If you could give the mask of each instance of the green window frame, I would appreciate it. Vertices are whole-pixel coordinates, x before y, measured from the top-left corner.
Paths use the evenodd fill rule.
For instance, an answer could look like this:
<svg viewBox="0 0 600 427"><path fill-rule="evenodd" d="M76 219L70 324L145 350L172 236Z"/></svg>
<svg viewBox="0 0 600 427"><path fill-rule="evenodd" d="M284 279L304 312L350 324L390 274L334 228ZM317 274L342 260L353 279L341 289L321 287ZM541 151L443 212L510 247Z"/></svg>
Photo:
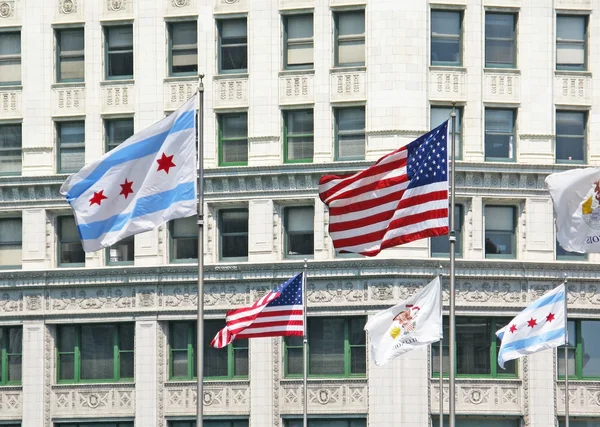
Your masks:
<svg viewBox="0 0 600 427"><path fill-rule="evenodd" d="M113 422L103 421L101 422L78 422L56 423L55 422L54 427L134 427L134 421L125 421Z"/></svg>
<svg viewBox="0 0 600 427"><path fill-rule="evenodd" d="M309 415L308 420L308 427L330 427L332 424L336 427L366 427L366 417L356 416L358 417L338 416L340 415L330 417L324 416L313 416ZM303 427L303 420L300 418L284 418L283 423L283 427Z"/></svg>
<svg viewBox="0 0 600 427"><path fill-rule="evenodd" d="M0 269L8 269L21 268L22 264L22 218L0 218Z"/></svg>
<svg viewBox="0 0 600 427"><path fill-rule="evenodd" d="M522 418L510 418L503 416L500 418L492 416L476 416L457 416L455 420L455 426L458 427L522 427ZM432 427L439 427L439 415L432 415ZM444 425L449 426L449 420L448 416L444 416Z"/></svg>
<svg viewBox="0 0 600 427"><path fill-rule="evenodd" d="M485 161L490 161L515 162L516 140L516 111L513 109L493 109L485 108Z"/></svg>
<svg viewBox="0 0 600 427"><path fill-rule="evenodd" d="M335 155L337 161L356 160L365 160L366 141L365 106L358 107L334 108L334 115L335 122L334 131Z"/></svg>
<svg viewBox="0 0 600 427"><path fill-rule="evenodd" d="M460 204L455 204L455 235L456 239L455 248L455 255L458 259L463 257L463 236L464 210L464 206ZM448 234L443 236L430 237L430 247L431 257L448 257L450 248L449 238Z"/></svg>
<svg viewBox="0 0 600 427"><path fill-rule="evenodd" d="M284 208L284 230L285 234L284 239L284 252L286 258L300 258L308 256L312 257L314 254L314 206L291 206Z"/></svg>
<svg viewBox="0 0 600 427"><path fill-rule="evenodd" d="M556 70L579 71L587 71L587 36L588 16L576 15L557 15L556 20Z"/></svg>
<svg viewBox="0 0 600 427"><path fill-rule="evenodd" d="M181 263L197 261L198 257L198 231L197 218L193 216L191 217L176 219L169 222L170 259L172 263L183 262Z"/></svg>
<svg viewBox="0 0 600 427"><path fill-rule="evenodd" d="M225 209L219 211L219 230L220 250L219 254L221 260L232 261L246 261L248 258L248 243L249 221L248 209Z"/></svg>
<svg viewBox="0 0 600 427"><path fill-rule="evenodd" d="M0 31L0 86L20 85L22 81L21 70L21 31Z"/></svg>
<svg viewBox="0 0 600 427"><path fill-rule="evenodd" d="M228 417L228 419L206 419L206 416L203 420L203 427L249 427L249 423L248 419L242 418L236 419L233 417ZM196 427L196 421L190 420L173 420L168 422L168 427Z"/></svg>
<svg viewBox="0 0 600 427"><path fill-rule="evenodd" d="M117 147L123 142L134 135L134 121L132 117L120 117L118 118L108 118L104 119L105 143L105 152L111 151Z"/></svg>
<svg viewBox="0 0 600 427"><path fill-rule="evenodd" d="M57 383L96 383L119 382L134 382L134 347L135 323L131 322L123 323L102 323L57 325L56 351L57 355Z"/></svg>
<svg viewBox="0 0 600 427"><path fill-rule="evenodd" d="M516 31L517 15L512 13L494 13L486 12L485 17L485 68L516 68L517 42L517 35Z"/></svg>
<svg viewBox="0 0 600 427"><path fill-rule="evenodd" d="M114 244L106 249L106 265L133 265L135 257L135 240L134 236L130 236L125 238Z"/></svg>
<svg viewBox="0 0 600 427"><path fill-rule="evenodd" d="M355 377L366 378L366 339L364 328L366 321L366 316L352 316L350 317L311 317L307 319L308 329L308 340L307 349L308 357L307 368L308 376L312 378L351 378ZM294 336L284 337L284 373L286 378L300 378L303 374L303 338Z"/></svg>
<svg viewBox="0 0 600 427"><path fill-rule="evenodd" d="M314 154L314 113L313 109L304 109L302 110L289 110L283 112L284 123L283 134L284 163L312 163Z"/></svg>
<svg viewBox="0 0 600 427"><path fill-rule="evenodd" d="M447 120L449 120L448 125L448 145L451 146L452 142L451 138L452 126L452 121L450 115L452 111L452 107L446 106L431 106L430 111L430 129L434 129ZM463 129L462 125L463 109L462 107L455 107L456 117L456 121L455 140L456 144L455 151L455 156L456 160L462 160L462 134Z"/></svg>
<svg viewBox="0 0 600 427"><path fill-rule="evenodd" d="M0 386L15 385L20 385L22 378L22 354L23 328L20 326L0 326Z"/></svg>
<svg viewBox="0 0 600 427"><path fill-rule="evenodd" d="M65 28L63 29L56 29L55 33L56 37L56 80L61 83L66 82L83 82L85 74L85 45L84 28Z"/></svg>
<svg viewBox="0 0 600 427"><path fill-rule="evenodd" d="M441 10L431 9L431 66L462 66L462 24L463 14L461 11Z"/></svg>
<svg viewBox="0 0 600 427"><path fill-rule="evenodd" d="M516 235L517 227L517 208L514 206L490 205L486 205L484 209L485 235L485 258L504 258L513 259L517 257Z"/></svg>
<svg viewBox="0 0 600 427"><path fill-rule="evenodd" d="M218 115L218 133L219 155L219 166L246 166L248 163L248 120L247 113L230 113Z"/></svg>
<svg viewBox="0 0 600 427"><path fill-rule="evenodd" d="M85 253L83 249L79 233L73 216L61 216L57 218L57 233L58 249L57 253L58 267L85 267Z"/></svg>
<svg viewBox="0 0 600 427"><path fill-rule="evenodd" d="M85 121L81 120L75 121L56 121L57 143L57 173L73 173L78 171L85 165Z"/></svg>
<svg viewBox="0 0 600 427"><path fill-rule="evenodd" d="M600 320L582 319L567 321L568 337L568 365L569 379L580 380L600 380L600 347L597 342L597 337L600 330ZM557 376L559 380L564 379L565 371L564 345L557 348Z"/></svg>
<svg viewBox="0 0 600 427"><path fill-rule="evenodd" d="M133 79L134 73L134 57L133 52L134 48L133 37L133 25L110 25L104 27L105 67L105 78L108 80L116 80Z"/></svg>
<svg viewBox="0 0 600 427"><path fill-rule="evenodd" d="M557 240L555 243L555 253L557 261L587 261L588 257L587 253L570 252L561 247Z"/></svg>
<svg viewBox="0 0 600 427"><path fill-rule="evenodd" d="M284 35L283 62L283 68L288 70L309 69L314 69L314 32L313 13L308 14L298 14L282 15Z"/></svg>
<svg viewBox="0 0 600 427"><path fill-rule="evenodd" d="M555 155L556 163L568 163L581 164L586 163L587 153L587 112L579 111L564 111L556 110L556 124Z"/></svg>
<svg viewBox="0 0 600 427"><path fill-rule="evenodd" d="M195 20L193 21L171 22L167 24L168 30L168 66L169 76L196 76L198 71L198 53L197 34L198 22Z"/></svg>
<svg viewBox="0 0 600 427"><path fill-rule="evenodd" d="M248 66L248 48L247 25L247 18L228 19L223 19L217 20L218 36L218 68L219 74L223 74L246 73Z"/></svg>
<svg viewBox="0 0 600 427"><path fill-rule="evenodd" d="M0 175L4 176L21 175L22 171L22 123L2 123L0 126Z"/></svg>
<svg viewBox="0 0 600 427"><path fill-rule="evenodd" d="M204 320L204 380L248 379L248 362L249 348L247 339L236 339L224 349L211 348L210 343L214 337L224 326L224 322L220 320L211 321ZM196 321L171 321L169 325L169 379L174 381L181 380L192 380L197 378L196 359Z"/></svg>
<svg viewBox="0 0 600 427"><path fill-rule="evenodd" d="M334 63L336 67L342 67L365 66L365 37L366 33L365 28L365 9L360 10L355 10L339 12L334 12L333 16L334 20Z"/></svg>
<svg viewBox="0 0 600 427"><path fill-rule="evenodd" d="M511 319L479 316L457 316L456 320L455 363L455 373L457 378L518 378L518 365L516 360L507 361L504 370L498 366L497 358L500 347L500 340L495 336L496 331L507 325ZM449 360L449 332L448 317L444 315L443 322L442 359L443 365L443 376L448 378L450 369ZM431 378L439 378L439 342L431 345Z"/></svg>

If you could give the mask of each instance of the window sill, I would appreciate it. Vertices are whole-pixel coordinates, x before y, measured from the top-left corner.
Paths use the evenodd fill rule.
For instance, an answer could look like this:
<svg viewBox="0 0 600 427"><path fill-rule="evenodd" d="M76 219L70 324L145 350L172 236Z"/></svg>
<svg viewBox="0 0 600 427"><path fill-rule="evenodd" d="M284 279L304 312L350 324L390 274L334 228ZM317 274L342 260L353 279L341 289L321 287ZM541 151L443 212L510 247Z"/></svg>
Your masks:
<svg viewBox="0 0 600 427"><path fill-rule="evenodd" d="M85 81L75 81L71 82L57 82L51 85L52 90L53 89L63 88L80 87L85 87Z"/></svg>
<svg viewBox="0 0 600 427"><path fill-rule="evenodd" d="M135 80L131 78L127 79L129 78L119 79L118 78L113 80L107 79L100 82L100 86L104 86L123 85L133 85L135 82Z"/></svg>
<svg viewBox="0 0 600 427"><path fill-rule="evenodd" d="M191 81L195 82L199 82L199 78L198 75L190 75L186 76L173 76L165 77L164 80L165 83L178 82L187 82Z"/></svg>
<svg viewBox="0 0 600 427"><path fill-rule="evenodd" d="M0 83L0 91L9 90L22 90L23 88L22 83L20 82L10 82L6 83Z"/></svg>
<svg viewBox="0 0 600 427"><path fill-rule="evenodd" d="M501 163L512 164L517 163L516 159L504 158L485 158L484 161L486 162L497 163Z"/></svg>
<svg viewBox="0 0 600 427"><path fill-rule="evenodd" d="M430 71L448 71L467 72L467 68L461 65L430 65L429 68Z"/></svg>
<svg viewBox="0 0 600 427"><path fill-rule="evenodd" d="M286 69L279 71L279 76L281 77L293 75L314 75L315 73L314 67L310 69Z"/></svg>
<svg viewBox="0 0 600 427"><path fill-rule="evenodd" d="M307 378L309 382L317 383L332 382L346 382L350 381L359 382L366 382L368 378L366 374L362 376L313 376L309 375ZM293 382L302 381L302 374L296 375L287 375L280 381L285 382Z"/></svg>
<svg viewBox="0 0 600 427"><path fill-rule="evenodd" d="M366 71L367 67L364 65L358 65L342 66L338 65L331 68L330 69L330 74L340 73L351 72L355 72Z"/></svg>
<svg viewBox="0 0 600 427"><path fill-rule="evenodd" d="M62 388L73 387L100 387L104 386L113 387L118 384L122 386L135 387L135 381L131 379L125 380L87 380L75 382L69 380L59 381L51 386L54 387L58 387Z"/></svg>
<svg viewBox="0 0 600 427"><path fill-rule="evenodd" d="M66 263L62 264L58 264L57 267L58 268L85 268L85 263Z"/></svg>
<svg viewBox="0 0 600 427"><path fill-rule="evenodd" d="M248 70L242 70L239 72L226 73L220 72L220 73L213 76L213 80L219 80L235 78L242 79L248 79L249 75L247 71Z"/></svg>
<svg viewBox="0 0 600 427"><path fill-rule="evenodd" d="M492 254L486 254L485 257L486 260L500 260L513 261L517 259L518 258L514 255Z"/></svg>
<svg viewBox="0 0 600 427"><path fill-rule="evenodd" d="M584 77L592 77L592 72L590 71L568 70L555 70L555 76L564 76L577 77L575 76Z"/></svg>
<svg viewBox="0 0 600 427"><path fill-rule="evenodd" d="M484 70L484 74L487 73L492 73L513 74L521 74L520 69L517 68L513 66L509 66L505 67L484 67L483 72Z"/></svg>

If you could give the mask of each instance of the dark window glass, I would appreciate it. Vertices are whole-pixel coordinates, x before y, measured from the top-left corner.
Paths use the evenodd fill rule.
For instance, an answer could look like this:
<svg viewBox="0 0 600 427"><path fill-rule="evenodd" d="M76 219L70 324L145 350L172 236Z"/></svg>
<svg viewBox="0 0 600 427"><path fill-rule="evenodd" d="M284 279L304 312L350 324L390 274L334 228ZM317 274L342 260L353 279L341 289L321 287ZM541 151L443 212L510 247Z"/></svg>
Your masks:
<svg viewBox="0 0 600 427"><path fill-rule="evenodd" d="M186 75L195 75L198 70L197 30L197 21L170 23L169 28L170 66L169 73L171 76Z"/></svg>
<svg viewBox="0 0 600 427"><path fill-rule="evenodd" d="M133 118L120 118L116 119L105 119L105 135L106 151L111 151L134 134L134 125Z"/></svg>
<svg viewBox="0 0 600 427"><path fill-rule="evenodd" d="M106 75L106 79L128 79L133 78L133 29L131 25L123 26L109 26L105 27Z"/></svg>
<svg viewBox="0 0 600 427"><path fill-rule="evenodd" d="M591 320L583 319L581 320L568 320L568 355L567 362L569 378L584 380L597 380L600 376L600 343L598 343L597 337L600 330L600 321L596 320ZM557 364L558 376L564 378L565 372L564 345L557 350Z"/></svg>
<svg viewBox="0 0 600 427"><path fill-rule="evenodd" d="M247 22L245 18L242 19L228 19L219 21L219 40L220 44L219 65L219 71L222 73L228 73L245 72L247 69Z"/></svg>
<svg viewBox="0 0 600 427"><path fill-rule="evenodd" d="M21 33L18 31L8 32L0 32L0 85L15 85L21 83Z"/></svg>
<svg viewBox="0 0 600 427"><path fill-rule="evenodd" d="M580 16L557 15L556 57L556 70L566 70L585 71L586 69L587 16Z"/></svg>
<svg viewBox="0 0 600 427"><path fill-rule="evenodd" d="M220 211L220 226L221 248L221 259L231 258L236 259L247 259L248 255L248 209L241 210L226 210Z"/></svg>
<svg viewBox="0 0 600 427"><path fill-rule="evenodd" d="M486 13L485 18L485 66L491 68L512 68L516 66L516 15L512 14Z"/></svg>
<svg viewBox="0 0 600 427"><path fill-rule="evenodd" d="M364 10L356 11L340 12L334 13L335 27L335 66L360 66L365 65L365 15Z"/></svg>
<svg viewBox="0 0 600 427"><path fill-rule="evenodd" d="M335 132L336 154L337 160L363 160L365 157L365 143L366 139L365 130L365 107L351 107L349 108L339 108L335 109Z"/></svg>
<svg viewBox="0 0 600 427"><path fill-rule="evenodd" d="M307 255L313 255L314 251L314 207L289 207L285 208L285 214L284 221L286 242L286 256Z"/></svg>
<svg viewBox="0 0 600 427"><path fill-rule="evenodd" d="M455 234L456 238L455 247L455 256L462 257L462 239L463 217L463 205L455 205ZM440 256L445 257L449 255L450 248L449 237L448 235L432 237L430 241L431 243L431 256Z"/></svg>
<svg viewBox="0 0 600 427"><path fill-rule="evenodd" d="M63 122L56 122L57 131L58 153L58 162L57 169L58 173L71 173L79 171L85 164L85 121L65 121Z"/></svg>
<svg viewBox="0 0 600 427"><path fill-rule="evenodd" d="M4 326L0 328L0 385L18 385L21 383L22 371L22 343L23 339L21 326Z"/></svg>
<svg viewBox="0 0 600 427"><path fill-rule="evenodd" d="M58 245L59 253L58 262L59 266L83 266L85 262L85 253L83 250L81 241L74 218L65 216L57 218L58 226Z"/></svg>
<svg viewBox="0 0 600 427"><path fill-rule="evenodd" d="M12 124L4 124L0 125L0 175L19 175L22 171L22 126L19 122Z"/></svg>
<svg viewBox="0 0 600 427"><path fill-rule="evenodd" d="M447 65L460 66L462 62L461 45L461 30L462 13L450 11L432 10L431 15L431 65Z"/></svg>
<svg viewBox="0 0 600 427"><path fill-rule="evenodd" d="M485 114L485 160L514 161L515 155L515 117L514 110L486 109Z"/></svg>
<svg viewBox="0 0 600 427"><path fill-rule="evenodd" d="M314 149L314 124L313 109L309 110L292 110L284 112L284 152L285 162L312 162Z"/></svg>
<svg viewBox="0 0 600 427"><path fill-rule="evenodd" d="M484 210L485 220L485 252L486 258L516 258L516 211L515 207L509 206L495 206L487 205Z"/></svg>
<svg viewBox="0 0 600 427"><path fill-rule="evenodd" d="M221 166L228 165L246 165L248 160L248 122L246 113L236 113L232 114L225 114L219 115L219 163Z"/></svg>
<svg viewBox="0 0 600 427"><path fill-rule="evenodd" d="M313 68L313 14L295 14L293 15L283 15L283 21L285 34L284 43L284 68L289 69L308 69Z"/></svg>
<svg viewBox="0 0 600 427"><path fill-rule="evenodd" d="M78 28L74 29L65 29L57 30L56 34L57 44L57 81L62 82L79 82L84 80L85 71L84 52L85 47L84 32L84 28Z"/></svg>
<svg viewBox="0 0 600 427"><path fill-rule="evenodd" d="M561 111L556 111L556 163L581 163L585 162L586 156L586 112Z"/></svg>
<svg viewBox="0 0 600 427"><path fill-rule="evenodd" d="M22 218L2 218L0 221L0 268L19 268L22 264Z"/></svg>
<svg viewBox="0 0 600 427"><path fill-rule="evenodd" d="M197 260L198 256L198 227L196 217L195 216L173 220L170 224L171 246L171 259L174 261L184 261Z"/></svg>

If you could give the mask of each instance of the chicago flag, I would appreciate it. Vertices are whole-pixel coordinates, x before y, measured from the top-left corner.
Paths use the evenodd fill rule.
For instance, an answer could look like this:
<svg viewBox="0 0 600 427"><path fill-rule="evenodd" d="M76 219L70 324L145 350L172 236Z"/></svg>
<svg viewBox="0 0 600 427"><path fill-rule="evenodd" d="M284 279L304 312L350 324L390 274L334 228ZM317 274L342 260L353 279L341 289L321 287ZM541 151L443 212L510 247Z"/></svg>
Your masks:
<svg viewBox="0 0 600 427"><path fill-rule="evenodd" d="M110 246L126 237L152 229L170 220L194 215L197 211L196 176L195 109L196 97L192 96L184 105L167 117L134 135L96 161L87 165L67 179L60 189L73 210L84 251L91 252Z"/></svg>

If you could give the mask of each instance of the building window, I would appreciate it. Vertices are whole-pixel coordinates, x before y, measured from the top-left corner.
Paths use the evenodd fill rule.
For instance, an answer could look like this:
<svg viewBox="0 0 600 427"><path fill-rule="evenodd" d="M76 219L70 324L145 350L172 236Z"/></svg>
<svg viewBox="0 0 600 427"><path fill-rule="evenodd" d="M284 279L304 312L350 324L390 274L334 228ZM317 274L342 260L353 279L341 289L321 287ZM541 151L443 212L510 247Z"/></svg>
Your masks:
<svg viewBox="0 0 600 427"><path fill-rule="evenodd" d="M314 65L313 60L313 14L300 14L298 15L283 15L284 37L284 69L312 69Z"/></svg>
<svg viewBox="0 0 600 427"><path fill-rule="evenodd" d="M220 243L220 258L227 261L242 260L247 260L248 256L248 209L232 209L230 210L220 210L219 215Z"/></svg>
<svg viewBox="0 0 600 427"><path fill-rule="evenodd" d="M516 14L486 13L485 18L485 66L489 68L516 68Z"/></svg>
<svg viewBox="0 0 600 427"><path fill-rule="evenodd" d="M58 382L91 382L100 380L107 381L132 381L134 377L134 323L119 323L115 324L103 324L61 325L57 326L57 354Z"/></svg>
<svg viewBox="0 0 600 427"><path fill-rule="evenodd" d="M133 79L133 32L132 25L125 25L123 26L109 26L105 27L105 57L106 79Z"/></svg>
<svg viewBox="0 0 600 427"><path fill-rule="evenodd" d="M0 385L17 385L21 383L22 373L22 326L0 326Z"/></svg>
<svg viewBox="0 0 600 427"><path fill-rule="evenodd" d="M248 159L248 126L247 113L233 113L231 114L222 114L218 116L219 128L219 166L242 165L247 165Z"/></svg>
<svg viewBox="0 0 600 427"><path fill-rule="evenodd" d="M22 171L22 125L19 123L9 123L7 124L0 124L0 175L20 175Z"/></svg>
<svg viewBox="0 0 600 427"><path fill-rule="evenodd" d="M219 73L245 73L247 70L247 21L245 17L241 19L218 20L219 38Z"/></svg>
<svg viewBox="0 0 600 427"><path fill-rule="evenodd" d="M575 16L557 15L556 61L556 69L560 70L586 71L586 37L587 17L583 16Z"/></svg>
<svg viewBox="0 0 600 427"><path fill-rule="evenodd" d="M586 159L586 118L587 114L585 112L563 111L556 111L556 163L584 163Z"/></svg>
<svg viewBox="0 0 600 427"><path fill-rule="evenodd" d="M556 261L583 261L587 260L587 254L585 253L571 252L566 250L561 246L557 240L556 243Z"/></svg>
<svg viewBox="0 0 600 427"><path fill-rule="evenodd" d="M487 205L484 210L485 230L485 254L486 258L516 258L516 208L512 206L497 206Z"/></svg>
<svg viewBox="0 0 600 427"><path fill-rule="evenodd" d="M312 162L313 158L314 144L314 124L313 109L308 110L290 110L284 112L284 162L289 163Z"/></svg>
<svg viewBox="0 0 600 427"><path fill-rule="evenodd" d="M597 338L600 331L600 321L596 320L567 320L568 336L568 352L567 363L569 378L584 380L597 380L600 376L600 347L597 343ZM557 366L559 378L564 379L565 371L564 346L560 346L557 351Z"/></svg>
<svg viewBox="0 0 600 427"><path fill-rule="evenodd" d="M0 85L17 85L21 83L21 34L19 31L11 32L6 32L2 31L0 34Z"/></svg>
<svg viewBox="0 0 600 427"><path fill-rule="evenodd" d="M71 423L73 422L65 423L55 423L53 427L134 427L133 421L115 422L109 422L103 421L101 422L79 422Z"/></svg>
<svg viewBox="0 0 600 427"><path fill-rule="evenodd" d="M507 325L511 319L507 318L473 317L466 317L456 317L456 339L455 346L456 356L455 361L456 365L455 372L457 376L471 377L475 376L496 378L517 376L516 360L506 361L504 370L498 366L497 359L501 341L495 335L496 331ZM444 377L449 376L449 332L448 317L444 315L443 324L442 360ZM439 377L439 342L431 346L432 352L432 376Z"/></svg>
<svg viewBox="0 0 600 427"><path fill-rule="evenodd" d="M130 236L123 239L106 249L107 253L107 265L131 265L134 263L135 251L134 236Z"/></svg>
<svg viewBox="0 0 600 427"><path fill-rule="evenodd" d="M105 131L105 148L106 152L111 151L134 134L134 125L133 118L119 118L115 119L104 119Z"/></svg>
<svg viewBox="0 0 600 427"><path fill-rule="evenodd" d="M314 206L306 207L286 207L284 210L285 248L285 252L286 256L291 257L301 255L314 255Z"/></svg>
<svg viewBox="0 0 600 427"><path fill-rule="evenodd" d="M203 427L248 427L249 423L247 419L226 420L218 419L203 419ZM180 420L176 421L168 421L168 427L196 427L196 421L183 421Z"/></svg>
<svg viewBox="0 0 600 427"><path fill-rule="evenodd" d="M335 31L335 66L361 66L365 65L365 14L364 10L358 10L356 11L340 12L334 13Z"/></svg>
<svg viewBox="0 0 600 427"><path fill-rule="evenodd" d="M170 231L171 261L189 262L198 259L198 231L197 218L193 216L191 217L176 219L170 222Z"/></svg>
<svg viewBox="0 0 600 427"><path fill-rule="evenodd" d="M366 321L365 316L355 316L351 317L312 317L307 319L308 329L308 375L312 377L364 377L366 373L366 342L364 328ZM301 377L303 373L303 337L285 337L285 376L290 377Z"/></svg>
<svg viewBox="0 0 600 427"><path fill-rule="evenodd" d="M515 157L515 114L514 110L492 109L485 109L485 161L514 161Z"/></svg>
<svg viewBox="0 0 600 427"><path fill-rule="evenodd" d="M430 112L430 129L434 129L447 120L449 120L448 125L448 146L450 147L452 143L452 121L450 115L452 111L452 107L446 107L432 106ZM462 119L463 109L459 107L460 108L455 108L456 118L455 140L456 144L455 151L455 156L456 160L462 160Z"/></svg>
<svg viewBox="0 0 600 427"><path fill-rule="evenodd" d="M435 10L431 10L431 65L438 66L462 66L462 40L461 42L462 31L461 27L462 23L462 12Z"/></svg>
<svg viewBox="0 0 600 427"><path fill-rule="evenodd" d="M174 76L197 75L198 67L197 30L197 21L191 21L189 22L168 23L169 47L169 75Z"/></svg>
<svg viewBox="0 0 600 427"><path fill-rule="evenodd" d="M335 122L335 138L336 160L364 160L365 156L365 107L350 107L348 108L337 108L334 110Z"/></svg>
<svg viewBox="0 0 600 427"><path fill-rule="evenodd" d="M455 420L455 426L458 427L522 427L521 419L517 418L507 418L504 416L501 418L495 418L488 416L483 417L479 416L460 417L458 415ZM439 415L432 415L433 427L439 427ZM444 415L444 425L449 426L449 418Z"/></svg>
<svg viewBox="0 0 600 427"><path fill-rule="evenodd" d="M20 268L22 264L22 218L2 218L0 221L0 269L5 268Z"/></svg>
<svg viewBox="0 0 600 427"><path fill-rule="evenodd" d="M84 69L84 28L77 28L75 29L64 29L56 30L57 56L57 82L80 82L84 81L85 70Z"/></svg>
<svg viewBox="0 0 600 427"><path fill-rule="evenodd" d="M448 234L443 236L432 237L430 241L431 253L431 257L448 257L450 248ZM456 238L455 247L455 257L462 257L462 239L463 217L463 205L455 205L455 234Z"/></svg>
<svg viewBox="0 0 600 427"><path fill-rule="evenodd" d="M308 427L366 427L366 418L344 418L340 416L336 416L334 419L330 418L308 418ZM283 427L303 427L303 419L283 419Z"/></svg>
<svg viewBox="0 0 600 427"><path fill-rule="evenodd" d="M62 216L57 218L58 252L58 266L69 267L84 266L85 262L85 253L83 250L80 237L74 218L71 216Z"/></svg>
<svg viewBox="0 0 600 427"><path fill-rule="evenodd" d="M85 164L85 121L66 121L64 122L56 122L57 132L58 158L57 173L73 173L79 171Z"/></svg>
<svg viewBox="0 0 600 427"><path fill-rule="evenodd" d="M204 379L222 379L247 378L249 366L248 361L248 339L236 339L224 349L217 349L210 346L210 342L224 326L222 319L217 321L204 321ZM169 323L169 350L170 354L169 375L170 380L192 380L197 376L196 363L196 321L178 321Z"/></svg>

